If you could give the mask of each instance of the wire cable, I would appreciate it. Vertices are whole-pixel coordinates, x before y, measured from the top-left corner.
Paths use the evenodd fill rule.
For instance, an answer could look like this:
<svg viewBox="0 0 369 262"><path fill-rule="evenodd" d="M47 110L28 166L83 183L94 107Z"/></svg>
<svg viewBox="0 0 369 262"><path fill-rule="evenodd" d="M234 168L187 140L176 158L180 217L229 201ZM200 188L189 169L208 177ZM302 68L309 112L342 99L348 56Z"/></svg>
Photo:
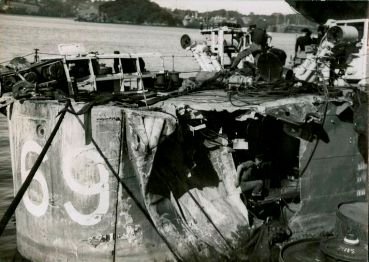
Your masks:
<svg viewBox="0 0 369 262"><path fill-rule="evenodd" d="M183 261L175 251L171 244L159 230L152 219L149 213L136 197L131 190L126 184L119 176L116 172L113 167L96 142L92 137L91 141L95 147L97 151L103 159L105 163L111 172L122 186L126 192L132 199L143 214L145 217L153 227L163 241L176 259L178 261ZM85 125L76 113L71 104L70 106L71 110L67 112L71 112L76 118L79 123L82 127L84 129L85 129Z"/></svg>
<svg viewBox="0 0 369 262"><path fill-rule="evenodd" d="M22 57L20 58L22 58L32 55L34 55L34 53L30 53L22 56L17 56L16 58ZM11 62L14 58L6 61L4 61L0 62L0 64L3 64Z"/></svg>
<svg viewBox="0 0 369 262"><path fill-rule="evenodd" d="M71 104L70 100L67 100L63 109L59 113L60 116L55 126L40 153L30 171L27 177L18 191L16 195L0 221L0 237L5 229L9 221L23 197L31 183L48 150L62 123L66 113L67 113L67 109Z"/></svg>
<svg viewBox="0 0 369 262"><path fill-rule="evenodd" d="M125 115L123 111L121 113L121 124L120 128L121 132L120 137L119 152L118 161L118 169L117 173L119 177L120 174L121 166L123 149L124 145L125 125ZM115 213L114 233L114 237L113 235L114 241L114 246L113 253L114 251L113 258L113 262L117 261L116 260L117 240L117 233L118 215L119 195L119 193L120 183L117 183L117 192L116 196L117 196L115 209L116 215Z"/></svg>

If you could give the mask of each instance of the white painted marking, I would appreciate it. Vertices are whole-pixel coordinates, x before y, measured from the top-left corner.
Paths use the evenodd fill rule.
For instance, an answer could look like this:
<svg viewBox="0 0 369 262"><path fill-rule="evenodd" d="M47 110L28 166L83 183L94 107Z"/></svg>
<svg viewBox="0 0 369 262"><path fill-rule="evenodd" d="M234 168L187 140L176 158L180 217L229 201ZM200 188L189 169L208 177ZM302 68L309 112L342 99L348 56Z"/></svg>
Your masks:
<svg viewBox="0 0 369 262"><path fill-rule="evenodd" d="M82 225L88 226L97 224L102 220L102 216L106 214L109 208L109 174L101 157L93 148L88 148L84 147L75 151L64 160L63 167L63 175L66 183L72 191L87 196L99 194L100 197L98 206L95 211L89 214L83 214L76 210L72 203L69 201L64 204L65 209L72 220ZM90 185L84 185L75 180L73 175L74 165L79 160L79 156L84 156L79 163L82 167L84 164L83 159L88 159L93 161L98 170L100 182Z"/></svg>
<svg viewBox="0 0 369 262"><path fill-rule="evenodd" d="M47 183L45 178L41 170L39 169L32 180L36 181L40 184L42 193L42 200L40 204L36 204L32 202L28 195L28 189L23 197L23 201L26 208L33 216L39 217L45 214L47 210L49 202L49 193ZM26 169L26 158L29 153L33 153L40 154L42 150L42 147L34 141L28 141L23 144L21 152L21 179L22 183L25 181L31 169ZM43 163L49 159L46 154L43 160Z"/></svg>

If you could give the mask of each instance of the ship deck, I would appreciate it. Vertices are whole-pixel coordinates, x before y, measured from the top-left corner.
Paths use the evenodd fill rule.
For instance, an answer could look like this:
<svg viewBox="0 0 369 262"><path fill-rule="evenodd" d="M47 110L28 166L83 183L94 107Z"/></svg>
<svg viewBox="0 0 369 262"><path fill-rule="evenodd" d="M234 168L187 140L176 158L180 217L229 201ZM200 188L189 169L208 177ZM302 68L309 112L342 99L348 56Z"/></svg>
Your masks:
<svg viewBox="0 0 369 262"><path fill-rule="evenodd" d="M155 107L164 108L171 106L178 108L184 107L186 106L196 110L213 111L223 111L234 112L240 110L248 110L252 109L261 113L265 112L268 108L272 108L283 105L302 103L308 103L321 102L324 98L316 94L302 94L291 96L283 96L275 94L246 94L244 95L239 93L231 95L226 93L224 90L204 90L175 97L159 102L154 105Z"/></svg>

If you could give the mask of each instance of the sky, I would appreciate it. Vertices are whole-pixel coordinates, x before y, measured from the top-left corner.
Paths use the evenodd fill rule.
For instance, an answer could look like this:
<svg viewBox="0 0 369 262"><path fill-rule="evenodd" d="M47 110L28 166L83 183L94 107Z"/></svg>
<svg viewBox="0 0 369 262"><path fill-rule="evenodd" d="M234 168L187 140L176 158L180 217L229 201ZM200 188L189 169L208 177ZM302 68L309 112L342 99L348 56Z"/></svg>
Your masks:
<svg viewBox="0 0 369 262"><path fill-rule="evenodd" d="M150 1L155 2L162 7L166 7L172 9L189 9L198 11L202 12L216 10L220 9L233 10L237 11L243 14L247 14L251 12L258 14L266 14L279 13L288 14L295 13L285 1L281 0L152 0Z"/></svg>

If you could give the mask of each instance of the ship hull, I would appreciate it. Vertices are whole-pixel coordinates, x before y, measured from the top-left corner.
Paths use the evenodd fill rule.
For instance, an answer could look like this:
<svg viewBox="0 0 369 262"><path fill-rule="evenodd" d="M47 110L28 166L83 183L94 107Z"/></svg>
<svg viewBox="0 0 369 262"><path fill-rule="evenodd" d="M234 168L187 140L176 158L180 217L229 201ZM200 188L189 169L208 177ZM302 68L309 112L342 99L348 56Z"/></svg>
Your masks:
<svg viewBox="0 0 369 262"><path fill-rule="evenodd" d="M228 174L235 172L230 153L224 148L209 153L209 160L212 164L213 180L207 181L200 187L187 188L188 169L182 166L183 150L173 137L178 137L176 119L167 113L144 110L136 110L114 106L98 106L83 116L67 114L33 181L16 211L17 229L17 248L24 257L33 261L112 261L113 257L127 261L175 261L177 256L186 261L222 261L229 248L223 237L230 243L237 244L238 229L248 228L248 213L233 182L233 177ZM63 104L55 101L26 101L22 103L15 102L8 110L14 189L17 193L42 149L57 120L58 112L63 109ZM179 192L158 192L157 188L175 178L173 184L186 189ZM176 205L180 205L184 219L176 216ZM175 177L172 167L180 172L179 177ZM81 104L73 103L75 110L81 109ZM206 211L214 225L203 215ZM158 178L159 173L167 178L163 181ZM122 183L118 182L115 175L121 177ZM203 176L209 176L205 170ZM221 235L215 230L221 230Z"/></svg>
<svg viewBox="0 0 369 262"><path fill-rule="evenodd" d="M356 19L367 18L369 14L369 3L366 1L329 1L331 0L323 1L307 1L285 0L290 6L300 13L305 17L310 19L318 23L325 23L329 19L341 20L352 19Z"/></svg>

